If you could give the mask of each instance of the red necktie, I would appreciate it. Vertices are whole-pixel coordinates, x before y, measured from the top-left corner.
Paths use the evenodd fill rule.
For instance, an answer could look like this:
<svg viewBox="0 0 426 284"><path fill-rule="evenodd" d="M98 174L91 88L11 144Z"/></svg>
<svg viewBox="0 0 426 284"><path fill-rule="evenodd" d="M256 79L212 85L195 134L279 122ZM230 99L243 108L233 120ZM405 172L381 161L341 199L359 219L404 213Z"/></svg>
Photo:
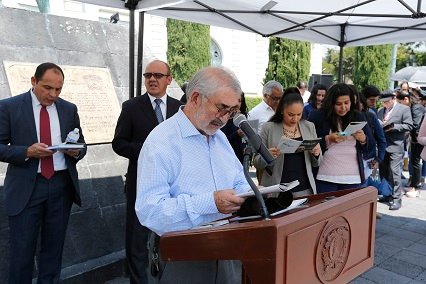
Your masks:
<svg viewBox="0 0 426 284"><path fill-rule="evenodd" d="M49 115L47 111L46 106L42 106L41 110L40 111L40 142L48 145L51 146L51 139L50 122ZM44 157L40 159L41 161L41 175L45 177L46 179L50 179L54 174L53 156L49 156L48 157Z"/></svg>

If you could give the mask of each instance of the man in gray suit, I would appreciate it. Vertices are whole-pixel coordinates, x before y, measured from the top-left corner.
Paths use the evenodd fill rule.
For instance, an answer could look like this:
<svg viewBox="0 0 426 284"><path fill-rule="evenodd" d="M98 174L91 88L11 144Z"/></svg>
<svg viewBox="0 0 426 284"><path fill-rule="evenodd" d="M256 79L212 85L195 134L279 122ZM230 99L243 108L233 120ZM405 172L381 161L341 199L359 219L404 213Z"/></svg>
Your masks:
<svg viewBox="0 0 426 284"><path fill-rule="evenodd" d="M64 74L60 67L52 63L43 63L37 67L34 75L31 79L32 88L27 92L17 96L0 100L0 161L9 163L4 183L4 189L7 213L9 217L10 240L9 283L31 283L33 274L34 258L38 236L41 227L41 248L38 257L38 283L59 283L62 255L64 240L72 203L81 204L76 166L77 162L85 156L86 148L79 150L74 149L58 151L49 150L48 146L61 144L66 138L68 133L78 128L80 132L79 143L85 143L81 130L77 107L73 104L59 98L64 80Z"/></svg>
<svg viewBox="0 0 426 284"><path fill-rule="evenodd" d="M384 106L378 112L378 118L384 130L387 143L387 146L384 160L381 162L379 167L381 175L387 179L393 188L392 196L388 197L389 207L390 210L396 210L400 209L401 205L402 189L401 182L402 162L404 154L404 142L409 132L413 127L413 123L410 109L409 107L396 102L395 93L392 91L386 91L380 95L380 100Z"/></svg>

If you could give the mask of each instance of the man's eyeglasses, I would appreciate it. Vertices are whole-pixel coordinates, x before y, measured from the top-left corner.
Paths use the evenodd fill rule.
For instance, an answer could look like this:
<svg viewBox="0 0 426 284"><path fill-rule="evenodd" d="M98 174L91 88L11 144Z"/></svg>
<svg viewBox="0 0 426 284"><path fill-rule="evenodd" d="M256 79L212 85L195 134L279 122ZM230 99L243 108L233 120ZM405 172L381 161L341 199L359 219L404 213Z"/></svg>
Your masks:
<svg viewBox="0 0 426 284"><path fill-rule="evenodd" d="M217 111L216 116L218 115L221 117L229 114L229 118L232 119L235 115L239 113L240 111L238 107L231 107L224 105L223 104L219 106L213 103L208 97L203 95L207 100L217 108Z"/></svg>
<svg viewBox="0 0 426 284"><path fill-rule="evenodd" d="M274 101L278 102L281 98L282 97L275 97L271 95L268 95L268 97Z"/></svg>
<svg viewBox="0 0 426 284"><path fill-rule="evenodd" d="M170 76L169 74L155 73L143 73L143 75L145 79L149 79L153 76L156 79L160 79L166 76Z"/></svg>

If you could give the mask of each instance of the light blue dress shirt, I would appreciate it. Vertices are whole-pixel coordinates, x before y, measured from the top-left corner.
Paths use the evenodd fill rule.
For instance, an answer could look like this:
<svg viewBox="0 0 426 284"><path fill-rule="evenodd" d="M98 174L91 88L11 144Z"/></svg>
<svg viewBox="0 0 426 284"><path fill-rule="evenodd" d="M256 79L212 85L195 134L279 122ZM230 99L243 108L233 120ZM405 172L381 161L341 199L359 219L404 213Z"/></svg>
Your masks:
<svg viewBox="0 0 426 284"><path fill-rule="evenodd" d="M229 216L218 212L214 200L213 191L228 189L234 189L237 193L248 191L250 187L245 178L242 166L223 132L219 131L208 139L197 130L181 109L175 115L157 126L150 134L145 141L138 159L137 184L137 194L135 210L141 224L147 227L161 236L167 232L188 229L201 224Z"/></svg>

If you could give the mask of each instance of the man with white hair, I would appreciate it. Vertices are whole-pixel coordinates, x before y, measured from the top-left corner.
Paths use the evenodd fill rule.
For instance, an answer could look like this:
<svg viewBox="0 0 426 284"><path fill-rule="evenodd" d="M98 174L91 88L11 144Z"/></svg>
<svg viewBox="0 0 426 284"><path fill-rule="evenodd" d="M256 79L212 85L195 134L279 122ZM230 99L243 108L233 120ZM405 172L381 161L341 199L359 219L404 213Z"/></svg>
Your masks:
<svg viewBox="0 0 426 284"><path fill-rule="evenodd" d="M239 83L233 74L221 68L207 67L197 72L187 85L187 104L172 117L155 128L147 138L142 148L138 161L136 213L141 223L160 236L171 231L189 229L214 220L224 218L237 211L245 200L235 194L248 191L250 187L246 181L242 167L224 133L218 130L239 111L242 90ZM160 283L241 283L241 263L236 261L198 261L156 262L158 248L154 249L158 242L158 237L156 241L150 241L150 256L153 261L151 274Z"/></svg>
<svg viewBox="0 0 426 284"><path fill-rule="evenodd" d="M259 120L258 129L259 132L264 123L270 119L274 114L280 100L283 94L283 87L278 81L271 80L264 84L262 92L263 94L263 98L262 102L257 105L250 111L249 110L248 116L250 120Z"/></svg>

